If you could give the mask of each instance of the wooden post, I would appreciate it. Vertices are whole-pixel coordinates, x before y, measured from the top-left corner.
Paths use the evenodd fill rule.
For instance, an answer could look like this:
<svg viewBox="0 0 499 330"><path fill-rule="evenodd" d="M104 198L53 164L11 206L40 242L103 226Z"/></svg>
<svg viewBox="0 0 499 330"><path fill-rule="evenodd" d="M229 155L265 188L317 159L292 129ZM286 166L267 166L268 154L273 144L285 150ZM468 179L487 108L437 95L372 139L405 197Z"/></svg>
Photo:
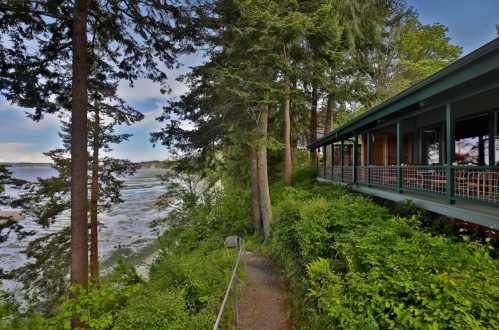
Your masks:
<svg viewBox="0 0 499 330"><path fill-rule="evenodd" d="M316 174L318 178L319 176L319 168L320 170L319 161L319 156L318 149L314 149L313 154L314 156L315 154L315 158Z"/></svg>
<svg viewBox="0 0 499 330"><path fill-rule="evenodd" d="M455 121L454 114L452 111L451 105L447 103L446 108L446 141L447 139L446 148L446 156L447 165L446 163L447 183L447 195L449 204L455 204L454 178L453 166L455 155Z"/></svg>
<svg viewBox="0 0 499 330"><path fill-rule="evenodd" d="M327 145L324 145L323 148L323 178L326 178L327 162L327 157L326 159L327 151L326 152Z"/></svg>
<svg viewBox="0 0 499 330"><path fill-rule="evenodd" d="M334 176L335 158L335 146L334 142L332 142L331 147L331 180L335 181L334 180Z"/></svg>
<svg viewBox="0 0 499 330"><path fill-rule="evenodd" d="M358 134L355 134L353 144L352 153L352 180L353 184L356 184L357 182L357 166L356 166L358 155Z"/></svg>
<svg viewBox="0 0 499 330"><path fill-rule="evenodd" d="M489 115L489 166L495 166L496 164L496 138L498 130L497 123L497 119L498 113L494 111L492 111Z"/></svg>
<svg viewBox="0 0 499 330"><path fill-rule="evenodd" d="M439 144L440 144L439 151L439 162L440 164L444 164L448 162L447 153L447 147L446 142L449 141L447 136L444 137L444 133L443 132L446 132L446 127L447 127L446 123L442 123L441 126L440 132L442 132L440 135L440 139Z"/></svg>
<svg viewBox="0 0 499 330"><path fill-rule="evenodd" d="M341 170L341 180L343 183L344 179L343 177L344 171L344 141L342 137L340 148L341 148L340 152Z"/></svg>
<svg viewBox="0 0 499 330"><path fill-rule="evenodd" d="M399 119L396 124L396 138L397 148L396 152L397 172L397 191L402 194L402 159L403 145L402 138L401 123Z"/></svg>
<svg viewBox="0 0 499 330"><path fill-rule="evenodd" d="M367 132L367 140L366 161L368 169L367 172L367 182L368 186L371 186L371 174L372 154L372 134L369 132Z"/></svg>
<svg viewBox="0 0 499 330"><path fill-rule="evenodd" d="M415 156L415 163L417 164L421 164L423 163L422 148L422 132L421 128L417 128L416 131L416 137Z"/></svg>

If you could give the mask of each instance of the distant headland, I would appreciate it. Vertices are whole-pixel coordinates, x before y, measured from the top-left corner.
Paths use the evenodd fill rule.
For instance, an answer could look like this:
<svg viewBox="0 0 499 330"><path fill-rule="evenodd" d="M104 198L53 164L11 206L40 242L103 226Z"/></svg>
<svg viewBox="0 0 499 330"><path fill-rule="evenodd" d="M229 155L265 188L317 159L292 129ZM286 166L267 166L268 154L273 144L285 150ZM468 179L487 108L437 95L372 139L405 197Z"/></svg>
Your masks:
<svg viewBox="0 0 499 330"><path fill-rule="evenodd" d="M49 167L53 165L51 163L37 162L0 162L0 166L3 165L3 166L12 167ZM141 168L160 168L164 167L165 161L154 160L150 161L136 162L136 164L140 165Z"/></svg>

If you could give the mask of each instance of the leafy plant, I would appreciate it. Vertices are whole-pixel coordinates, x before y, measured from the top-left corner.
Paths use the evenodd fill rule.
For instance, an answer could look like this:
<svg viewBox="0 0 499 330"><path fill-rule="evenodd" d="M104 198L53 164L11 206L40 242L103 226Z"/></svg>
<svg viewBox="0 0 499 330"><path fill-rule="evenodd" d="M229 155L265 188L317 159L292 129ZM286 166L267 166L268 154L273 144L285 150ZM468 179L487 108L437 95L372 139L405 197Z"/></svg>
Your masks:
<svg viewBox="0 0 499 330"><path fill-rule="evenodd" d="M492 257L493 247L487 242L458 239L433 232L430 227L422 227L423 215L410 212L411 207L400 208L408 217L396 215L369 199L353 193L346 188L321 184L312 184L310 179L305 178L291 189L281 191L282 195L277 198L276 219L272 245L274 254L286 269L298 294L304 302L298 306L297 315L301 315L303 328L329 329L499 329L499 288L494 279L499 269L499 261Z"/></svg>

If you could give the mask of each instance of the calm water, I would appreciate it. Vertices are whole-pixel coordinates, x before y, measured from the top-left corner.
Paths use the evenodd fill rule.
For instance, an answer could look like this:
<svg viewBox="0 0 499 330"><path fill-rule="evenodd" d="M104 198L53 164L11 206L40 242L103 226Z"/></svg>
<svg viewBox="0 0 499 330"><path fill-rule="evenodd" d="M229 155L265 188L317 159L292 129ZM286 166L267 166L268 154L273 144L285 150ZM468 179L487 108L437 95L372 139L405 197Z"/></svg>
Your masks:
<svg viewBox="0 0 499 330"><path fill-rule="evenodd" d="M161 212L154 208L154 201L165 191L157 176L164 171L158 169L140 169L134 176L125 178L125 186L122 192L124 203L116 205L109 211L99 215L99 220L102 224L100 228L99 246L101 259L107 259L114 251L126 249L130 252L136 252L151 244L157 235L150 227L150 223L154 220L165 215L165 212ZM7 241L0 246L0 269L9 270L19 267L28 261L21 252L30 238L20 241L12 234ZM56 171L49 166L41 166L17 167L8 168L13 172L14 177L32 181L39 177L44 178L56 175ZM21 221L27 230L33 229L37 231L36 237L59 230L69 225L69 211L57 219L55 223L48 228L43 228L28 218ZM12 288L15 283L3 283L8 287ZM7 189L7 193L16 194L15 190Z"/></svg>

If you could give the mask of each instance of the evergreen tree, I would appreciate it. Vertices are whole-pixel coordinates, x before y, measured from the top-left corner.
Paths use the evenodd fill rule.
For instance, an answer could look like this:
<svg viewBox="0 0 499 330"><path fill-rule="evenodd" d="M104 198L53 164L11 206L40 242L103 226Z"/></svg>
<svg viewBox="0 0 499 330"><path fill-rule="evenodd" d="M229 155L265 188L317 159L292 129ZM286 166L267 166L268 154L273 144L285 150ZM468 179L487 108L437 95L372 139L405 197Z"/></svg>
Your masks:
<svg viewBox="0 0 499 330"><path fill-rule="evenodd" d="M122 125L129 126L143 118L142 114L131 107L116 95L117 82L110 82L101 69L95 67L95 71L90 76L89 109L92 115L89 120L88 140L90 179L87 185L91 197L89 202L90 226L90 274L93 282L97 282L99 275L98 230L98 213L108 210L112 205L123 202L120 195L124 184L122 177L134 174L138 166L126 160L116 159L108 156L102 157L102 152L110 152L112 145L129 140L130 134L115 134L115 127ZM60 232L50 234L46 237L31 242L24 253L34 261L14 271L13 275L24 283L29 299L37 303L43 302L47 308L54 306L55 301L66 289L64 278L67 270L64 266L69 259L69 251L69 230L65 229ZM65 147L45 153L53 163L59 175L45 179L40 179L30 187L30 191L22 195L16 206L21 208L43 226L49 226L64 212L70 208L71 157L69 155L72 136L69 122L64 122L61 134ZM58 244L58 249L39 249L42 244Z"/></svg>
<svg viewBox="0 0 499 330"><path fill-rule="evenodd" d="M167 77L162 67L171 68L176 64L176 56L179 52L191 50L191 46L184 41L193 35L190 22L181 2L139 0L102 2L90 0L65 1L61 0L40 1L2 2L0 6L0 25L2 41L0 45L0 91L10 102L34 109L33 119L40 120L44 113L58 112L61 103L69 105L71 110L71 157L72 161L71 190L71 246L72 252L71 277L74 284L87 285L87 172L87 152L88 74L92 59L88 57L88 44L97 41L101 46L99 58L113 69L115 77L133 82L141 77L164 83ZM71 94L60 95L60 91L71 85Z"/></svg>
<svg viewBox="0 0 499 330"><path fill-rule="evenodd" d="M27 183L23 180L17 179L12 176L12 172L8 170L7 166L0 164L0 206L5 206L10 207L12 203L12 197L5 193L6 186L12 186L16 188L21 188ZM0 214L0 243L6 241L11 233L15 233L20 240L31 233L27 232L19 221L17 221L10 216ZM0 267L0 277L4 274Z"/></svg>

